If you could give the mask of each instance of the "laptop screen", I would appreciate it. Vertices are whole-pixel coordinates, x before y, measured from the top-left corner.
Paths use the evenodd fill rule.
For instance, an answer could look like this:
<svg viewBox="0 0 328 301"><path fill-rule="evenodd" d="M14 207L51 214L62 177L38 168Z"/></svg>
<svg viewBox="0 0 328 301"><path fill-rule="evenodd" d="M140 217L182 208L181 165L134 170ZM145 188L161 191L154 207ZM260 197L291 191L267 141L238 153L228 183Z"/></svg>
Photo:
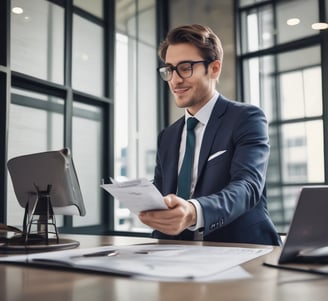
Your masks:
<svg viewBox="0 0 328 301"><path fill-rule="evenodd" d="M279 263L304 262L320 262L328 260L328 232L328 186L308 186L301 188L291 224L279 259Z"/></svg>

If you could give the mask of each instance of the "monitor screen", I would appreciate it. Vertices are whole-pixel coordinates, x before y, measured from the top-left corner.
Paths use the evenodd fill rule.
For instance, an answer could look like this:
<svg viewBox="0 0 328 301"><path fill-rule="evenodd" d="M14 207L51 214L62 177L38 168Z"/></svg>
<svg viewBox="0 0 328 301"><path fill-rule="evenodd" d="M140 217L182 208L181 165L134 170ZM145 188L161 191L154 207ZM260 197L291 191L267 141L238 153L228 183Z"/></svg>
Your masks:
<svg viewBox="0 0 328 301"><path fill-rule="evenodd" d="M86 212L80 187L70 150L67 148L57 151L51 151L26 155L13 158L8 161L7 165L12 181L15 194L20 205L25 208L28 203L28 207L37 201L38 191L47 191L49 188L49 194L52 206L55 214L66 215L79 215L84 216Z"/></svg>

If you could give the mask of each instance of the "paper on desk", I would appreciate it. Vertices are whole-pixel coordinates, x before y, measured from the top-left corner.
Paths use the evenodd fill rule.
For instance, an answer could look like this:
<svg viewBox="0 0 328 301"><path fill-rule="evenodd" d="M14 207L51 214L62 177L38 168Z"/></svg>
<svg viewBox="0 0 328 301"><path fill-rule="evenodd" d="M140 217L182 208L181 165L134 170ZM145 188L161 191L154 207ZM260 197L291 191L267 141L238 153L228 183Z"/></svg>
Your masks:
<svg viewBox="0 0 328 301"><path fill-rule="evenodd" d="M137 179L139 180L134 180L122 182L116 182L115 180L113 184L105 184L99 185L108 192L115 198L119 200L125 207L129 209L133 212L137 214L142 211L163 209L167 209L166 205L161 194L153 184L146 179Z"/></svg>
<svg viewBox="0 0 328 301"><path fill-rule="evenodd" d="M211 281L221 281L227 279L229 270L231 272L241 264L250 260L271 252L272 248L248 248L226 247L206 246L163 244L145 244L147 245L114 246L83 249L15 256L4 258L0 257L0 261L20 262L30 264L37 264L45 266L64 266L72 269L102 272L156 281L194 281L198 282ZM86 257L82 254L93 254L100 251L108 251L113 256L104 256ZM241 276L239 268L239 278Z"/></svg>

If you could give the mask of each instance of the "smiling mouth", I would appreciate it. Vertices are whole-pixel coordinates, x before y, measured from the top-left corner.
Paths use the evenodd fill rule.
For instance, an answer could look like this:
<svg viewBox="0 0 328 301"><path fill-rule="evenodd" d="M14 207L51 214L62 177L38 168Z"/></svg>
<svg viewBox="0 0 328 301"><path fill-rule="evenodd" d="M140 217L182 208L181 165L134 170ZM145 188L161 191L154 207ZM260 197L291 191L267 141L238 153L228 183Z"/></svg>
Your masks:
<svg viewBox="0 0 328 301"><path fill-rule="evenodd" d="M173 90L175 94L182 94L189 90L188 88L176 88Z"/></svg>

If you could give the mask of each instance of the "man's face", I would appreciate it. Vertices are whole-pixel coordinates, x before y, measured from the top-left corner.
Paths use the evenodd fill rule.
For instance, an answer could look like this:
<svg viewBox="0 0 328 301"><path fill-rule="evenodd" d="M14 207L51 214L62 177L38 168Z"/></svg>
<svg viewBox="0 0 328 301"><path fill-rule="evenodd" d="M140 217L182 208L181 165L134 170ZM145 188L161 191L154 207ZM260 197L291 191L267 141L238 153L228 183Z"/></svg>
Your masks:
<svg viewBox="0 0 328 301"><path fill-rule="evenodd" d="M195 64L193 66L193 73L191 77L183 79L174 70L172 79L168 82L171 91L175 98L176 105L181 108L187 108L189 112L193 115L204 105L208 102L213 95L215 88L215 84L220 72L220 65L219 61L215 61L208 65L208 71L206 74L206 68L203 63ZM165 63L175 66L182 61L198 61L205 60L201 56L197 48L191 44L185 43L174 45L170 45L167 50Z"/></svg>

